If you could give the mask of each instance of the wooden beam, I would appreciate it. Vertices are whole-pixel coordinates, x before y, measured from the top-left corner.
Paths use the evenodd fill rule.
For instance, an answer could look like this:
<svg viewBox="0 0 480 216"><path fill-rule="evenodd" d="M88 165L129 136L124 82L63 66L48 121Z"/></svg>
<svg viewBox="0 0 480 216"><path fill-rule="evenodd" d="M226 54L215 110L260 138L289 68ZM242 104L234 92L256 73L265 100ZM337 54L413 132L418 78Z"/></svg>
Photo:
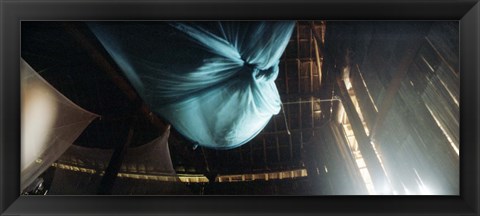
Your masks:
<svg viewBox="0 0 480 216"><path fill-rule="evenodd" d="M301 98L299 98L298 109L299 109L298 116L299 114L298 119L298 126L301 130L303 128L302 121L302 103L303 103Z"/></svg>
<svg viewBox="0 0 480 216"><path fill-rule="evenodd" d="M253 167L255 164L254 157L254 153L253 146L252 142L249 142L250 158L251 166Z"/></svg>
<svg viewBox="0 0 480 216"><path fill-rule="evenodd" d="M112 62L105 56L105 52L101 52L102 48L97 44L93 42L87 37L85 32L81 30L81 28L78 24L74 24L69 22L70 23L64 23L65 28L79 44L79 45L89 53L92 59L111 79L117 87L119 87L128 99L134 104L138 104L138 109L152 124L160 129L160 131L164 131L167 126L167 124L155 115L153 113L150 109L147 104L144 103L135 90L125 78L120 74L122 74Z"/></svg>
<svg viewBox="0 0 480 216"><path fill-rule="evenodd" d="M288 78L289 80L288 75L288 70L287 63L285 60L283 65L284 67L285 83L285 90L286 94L289 94L290 90L289 92Z"/></svg>
<svg viewBox="0 0 480 216"><path fill-rule="evenodd" d="M301 76L301 61L299 60L298 59L296 63L297 67L297 93L301 93L302 92L301 89L301 85L302 81Z"/></svg>
<svg viewBox="0 0 480 216"><path fill-rule="evenodd" d="M387 89L383 100L378 108L378 112L370 134L371 139L374 140L379 128L381 128L384 121L392 105L395 100L395 97L401 86L402 82L406 76L409 70L409 68L422 44L423 40L422 34L419 33L418 36L409 43L405 53L404 53L395 73L389 84Z"/></svg>
<svg viewBox="0 0 480 216"><path fill-rule="evenodd" d="M267 150L265 137L262 137L263 150L264 162L267 166Z"/></svg>
<svg viewBox="0 0 480 216"><path fill-rule="evenodd" d="M112 191L115 181L120 170L123 160L125 154L132 141L133 134L134 130L132 125L129 130L126 141L125 143L116 147L111 157L110 161L103 177L98 188L98 195L111 195Z"/></svg>
<svg viewBox="0 0 480 216"><path fill-rule="evenodd" d="M459 72L451 66L451 65L439 51L435 46L426 35L425 38L428 43L435 52L437 55L441 60L449 69L457 78L459 76Z"/></svg>
<svg viewBox="0 0 480 216"><path fill-rule="evenodd" d="M323 46L321 34L319 33L315 27L315 25L313 21L311 22L310 23L310 27L312 31L314 38L317 44L317 47L320 53L320 56L323 56L324 51L325 47Z"/></svg>
<svg viewBox="0 0 480 216"><path fill-rule="evenodd" d="M367 135L362 122L348 93L345 83L338 76L336 83L342 103L353 131L356 139L358 143L359 149L366 164L372 180L375 189L378 191L385 185L388 185L387 177L375 152L368 136Z"/></svg>
<svg viewBox="0 0 480 216"><path fill-rule="evenodd" d="M312 53L314 49L313 48L314 45L312 37L312 31L310 31L309 44L309 56L312 61L309 62L310 81L310 92L313 93L314 89L313 70L313 63Z"/></svg>
<svg viewBox="0 0 480 216"><path fill-rule="evenodd" d="M321 53L319 45L323 47L320 34L316 31L315 26L315 22L311 20L310 24L312 29L313 38L314 36L313 44L315 52L315 62L317 66L318 82L318 87L321 88L322 86L322 68L321 70L323 59L323 53ZM312 94L317 96L312 96L311 105L311 116L312 126L314 129L315 125L315 118L314 107L313 98L318 97L320 96L320 92L313 92L315 90L312 90L312 93ZM315 131L313 131L311 135L315 136ZM301 144L301 148L303 148L303 141ZM312 75L312 79L313 81L313 77ZM311 88L314 89L313 87Z"/></svg>
<svg viewBox="0 0 480 216"><path fill-rule="evenodd" d="M302 100L300 97L299 100L298 106L299 112L299 116L298 118L299 120L298 125L299 123L300 135L300 143L303 143L303 130L302 109ZM290 158L293 158L293 147L291 142L289 142L290 148Z"/></svg>
<svg viewBox="0 0 480 216"><path fill-rule="evenodd" d="M315 61L317 66L318 80L318 85L321 86L322 76L322 71L321 67L323 62L323 57L321 53L320 54L319 46L317 40L313 40L313 45L315 49Z"/></svg>
<svg viewBox="0 0 480 216"><path fill-rule="evenodd" d="M311 101L310 99L310 105L311 117L310 115L311 119L311 127L315 127L315 118L314 113L315 115L314 111L315 113L314 107L314 103L313 96Z"/></svg>
<svg viewBox="0 0 480 216"><path fill-rule="evenodd" d="M317 42L317 47L320 51L320 55L323 56L323 61L321 70L322 74L321 87L320 98L332 98L333 94L335 79L335 62L334 57L331 53L335 53L331 50L335 46L327 46ZM332 107L333 103L323 103L319 106L321 106L322 116L324 119L331 120L332 115L330 111ZM334 32L331 31L326 31L327 38L331 38ZM331 44L335 43L333 40ZM328 53L327 56L323 54ZM325 40L328 42L328 39Z"/></svg>
<svg viewBox="0 0 480 216"><path fill-rule="evenodd" d="M368 91L368 90L364 84L361 76L361 72L358 65L355 66L355 67L350 70L352 75L351 78L351 82L353 90L355 93L357 97L358 103L362 112L362 114L367 125L371 132L377 115L377 111L375 109L373 102L370 98Z"/></svg>
<svg viewBox="0 0 480 216"><path fill-rule="evenodd" d="M244 160L243 152L241 148L237 148L236 152L240 155L240 159L242 164L245 163Z"/></svg>
<svg viewBox="0 0 480 216"><path fill-rule="evenodd" d="M297 93L300 93L301 91L300 86L301 81L300 77L301 63L300 59L298 57L300 57L300 26L297 21L296 29L297 27L297 35L296 40L297 44L297 62L296 60L297 68Z"/></svg>
<svg viewBox="0 0 480 216"><path fill-rule="evenodd" d="M274 131L276 143L277 158L279 162L281 158L280 152L280 148L279 141L280 140L278 136L281 133L276 133L278 130L276 118L273 118L274 124ZM265 137L262 137L264 142L265 142ZM263 146L266 147L266 145ZM265 151L266 153L266 150Z"/></svg>
<svg viewBox="0 0 480 216"><path fill-rule="evenodd" d="M289 140L288 144L289 144L290 155L288 156L290 156L290 160L294 159L293 158L293 145L291 141L291 135L289 135Z"/></svg>
<svg viewBox="0 0 480 216"><path fill-rule="evenodd" d="M278 136L275 136L276 144L277 160L280 161L281 161L280 148L279 140Z"/></svg>
<svg viewBox="0 0 480 216"><path fill-rule="evenodd" d="M200 147L201 149L202 154L205 165L205 171L208 173L212 172L211 171L207 157L205 151L203 147Z"/></svg>

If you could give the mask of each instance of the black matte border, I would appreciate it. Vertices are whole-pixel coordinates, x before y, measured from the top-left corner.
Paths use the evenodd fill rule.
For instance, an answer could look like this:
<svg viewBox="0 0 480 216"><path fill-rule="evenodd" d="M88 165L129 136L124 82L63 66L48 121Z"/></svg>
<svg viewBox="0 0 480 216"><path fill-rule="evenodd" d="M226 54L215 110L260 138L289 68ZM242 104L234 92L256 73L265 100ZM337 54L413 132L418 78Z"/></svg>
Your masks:
<svg viewBox="0 0 480 216"><path fill-rule="evenodd" d="M305 215L309 214L322 215L340 214L345 215L399 214L408 215L479 215L479 150L478 146L479 100L479 79L480 3L476 0L395 0L391 1L369 0L296 0L176 0L150 1L116 0L112 1L74 0L0 0L0 63L1 67L0 82L0 215L36 214L41 215L64 215L68 214L87 215L150 215L154 214L177 215L211 214L228 215ZM284 19L387 20L460 20L461 44L461 196L328 196L314 197L248 196L87 196L19 196L19 139L20 135L19 58L20 20L119 20L123 20L220 19L225 20Z"/></svg>

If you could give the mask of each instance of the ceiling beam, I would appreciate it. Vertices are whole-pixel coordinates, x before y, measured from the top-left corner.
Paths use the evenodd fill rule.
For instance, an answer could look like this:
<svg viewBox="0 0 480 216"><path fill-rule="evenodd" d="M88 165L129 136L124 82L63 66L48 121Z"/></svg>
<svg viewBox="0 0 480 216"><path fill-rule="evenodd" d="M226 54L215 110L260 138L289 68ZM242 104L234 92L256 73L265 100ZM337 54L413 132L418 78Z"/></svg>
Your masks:
<svg viewBox="0 0 480 216"><path fill-rule="evenodd" d="M370 134L370 139L374 140L379 130L382 126L388 113L394 102L397 94L401 86L402 82L408 73L409 68L417 54L421 46L424 41L424 36L423 32L419 32L414 39L411 39L407 46L408 46L402 57L395 73L389 84L387 89L383 100L378 108L379 109L376 117Z"/></svg>
<svg viewBox="0 0 480 216"><path fill-rule="evenodd" d="M322 38L321 33L317 31L316 27L313 21L309 23L315 40L317 45L317 46L320 56L323 56L325 50L324 50L325 48L322 42Z"/></svg>
<svg viewBox="0 0 480 216"><path fill-rule="evenodd" d="M94 62L101 68L103 72L107 74L113 82L125 95L134 105L138 105L138 109L143 115L148 120L162 132L166 130L167 124L155 115L154 115L147 104L143 102L143 101L135 90L126 79L122 76L122 72L117 68L115 64L111 62L107 56L106 52L99 51L103 50L99 44L92 41L87 35L86 26L81 26L80 23L64 22L64 27L78 43L81 47L87 51Z"/></svg>
<svg viewBox="0 0 480 216"><path fill-rule="evenodd" d="M370 139L367 135L362 122L359 116L351 99L345 84L343 80L339 76L336 80L336 84L339 91L343 106L354 133L355 138L358 143L359 149L366 164L367 170L369 171L374 187L378 191L380 191L384 185L388 185L388 181L386 175L376 154L370 141Z"/></svg>
<svg viewBox="0 0 480 216"><path fill-rule="evenodd" d="M133 124L131 124L126 140L123 145L120 145L116 147L110 159L108 166L105 171L105 173L102 178L97 191L99 195L108 195L112 194L112 190L116 179L120 170L125 155L128 147L131 145L133 136L134 129L133 128Z"/></svg>
<svg viewBox="0 0 480 216"><path fill-rule="evenodd" d="M321 78L319 98L333 98L334 85L335 81L335 63L334 56L331 55L331 53L335 53L330 49L334 49L334 41L331 42L331 46L327 46L328 38L332 38L332 31L326 31L325 45L322 41L320 33L316 29L314 23L309 24L316 42L316 47L322 60L321 68L320 69L322 73ZM332 103L323 103L320 105L322 113L321 114L323 119L331 120L332 116L331 110L333 105Z"/></svg>

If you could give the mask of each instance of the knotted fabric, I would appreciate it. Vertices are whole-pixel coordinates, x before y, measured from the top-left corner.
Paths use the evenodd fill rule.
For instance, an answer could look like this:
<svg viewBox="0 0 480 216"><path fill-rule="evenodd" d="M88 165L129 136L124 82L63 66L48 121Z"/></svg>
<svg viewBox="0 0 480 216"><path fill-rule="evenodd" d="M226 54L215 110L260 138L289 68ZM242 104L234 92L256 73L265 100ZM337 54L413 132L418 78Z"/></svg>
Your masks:
<svg viewBox="0 0 480 216"><path fill-rule="evenodd" d="M109 22L88 22L89 27L140 95L156 113L169 121L175 129L196 144L217 149L227 149L237 147L249 141L263 129L272 117L280 111L281 101L274 82L279 72L278 62L287 45L294 28L294 22L283 21L281 22Z"/></svg>

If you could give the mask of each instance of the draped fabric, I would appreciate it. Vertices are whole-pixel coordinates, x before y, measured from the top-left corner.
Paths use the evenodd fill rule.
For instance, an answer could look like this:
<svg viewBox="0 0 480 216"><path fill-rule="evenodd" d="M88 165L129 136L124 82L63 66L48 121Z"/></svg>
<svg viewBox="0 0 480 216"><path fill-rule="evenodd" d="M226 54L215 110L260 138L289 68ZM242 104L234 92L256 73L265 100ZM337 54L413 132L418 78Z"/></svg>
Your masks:
<svg viewBox="0 0 480 216"><path fill-rule="evenodd" d="M169 127L161 136L141 146L127 148L122 164L119 171L120 175L116 178L111 194L189 194L188 190L175 173L171 159L168 146L168 140L170 133ZM50 195L83 194L81 195L96 194L102 178L101 173L106 170L111 157L113 153L113 149L106 149L90 148L72 145L58 160L58 164L49 193ZM74 172L66 168L68 166L76 167L77 171ZM160 180L152 180L150 176L159 176ZM125 175L130 175L134 177L125 177Z"/></svg>
<svg viewBox="0 0 480 216"><path fill-rule="evenodd" d="M173 176L177 176L173 166L168 145L168 140L170 133L170 127L168 127L166 131L159 137L148 143L137 147L128 148L122 166L121 171L128 172L133 172L136 170L141 173L155 174L159 174ZM136 165L135 164L142 166L131 168ZM177 181L180 180L176 177Z"/></svg>
<svg viewBox="0 0 480 216"><path fill-rule="evenodd" d="M47 82L39 75L22 59L20 59L22 105L21 109L21 191L28 186L50 166L78 137L84 130L98 115L87 111L78 106L65 97Z"/></svg>
<svg viewBox="0 0 480 216"><path fill-rule="evenodd" d="M140 95L149 105L154 112L166 119L182 134L196 144L211 148L222 149L234 148L246 143L258 134L266 125L273 115L280 111L281 101L274 82L278 74L278 62L291 36L295 22L283 22L120 22L89 22L88 26Z"/></svg>

